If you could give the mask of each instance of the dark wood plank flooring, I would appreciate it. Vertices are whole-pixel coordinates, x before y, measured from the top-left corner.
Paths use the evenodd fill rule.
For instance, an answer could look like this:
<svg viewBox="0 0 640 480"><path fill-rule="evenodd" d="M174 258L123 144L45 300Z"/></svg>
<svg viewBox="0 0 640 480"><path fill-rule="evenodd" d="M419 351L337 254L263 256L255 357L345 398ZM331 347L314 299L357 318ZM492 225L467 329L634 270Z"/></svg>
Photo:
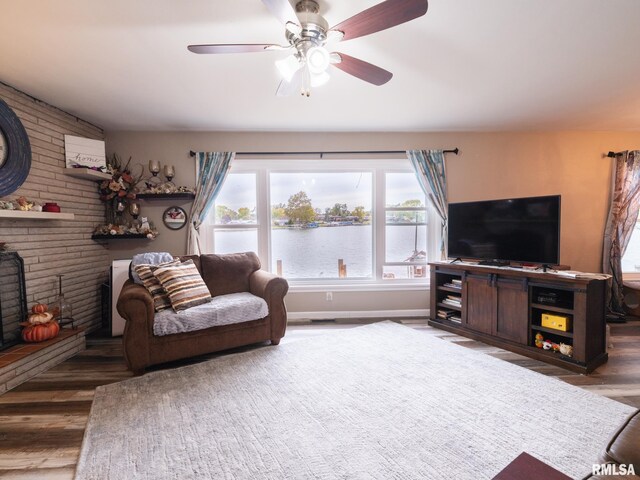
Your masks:
<svg viewBox="0 0 640 480"><path fill-rule="evenodd" d="M0 396L0 479L40 479L45 480L72 479L94 393L96 387L132 377L124 363L120 339L115 339L92 336L87 341L88 347L85 351L14 389ZM608 363L589 376L580 375L515 354L427 326L424 322L403 322L414 329L504 360L633 406L640 408L640 320L612 326L610 358ZM332 323L315 325L289 325L283 344L326 333L330 330L353 328L359 324ZM215 354L197 358L201 361L220 355ZM262 347L247 347L233 352L248 350ZM181 365L195 362L193 360L173 364Z"/></svg>

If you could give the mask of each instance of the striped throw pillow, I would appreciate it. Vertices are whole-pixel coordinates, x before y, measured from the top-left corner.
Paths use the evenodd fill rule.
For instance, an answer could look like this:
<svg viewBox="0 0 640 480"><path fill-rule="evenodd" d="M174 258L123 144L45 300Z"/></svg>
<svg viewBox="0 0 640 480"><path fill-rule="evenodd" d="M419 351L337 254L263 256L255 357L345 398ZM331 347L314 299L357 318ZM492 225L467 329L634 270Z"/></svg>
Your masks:
<svg viewBox="0 0 640 480"><path fill-rule="evenodd" d="M208 289L192 260L189 260L178 265L165 266L155 270L154 274L161 284L167 293L172 306L175 311L181 311L205 303L209 302L212 298Z"/></svg>
<svg viewBox="0 0 640 480"><path fill-rule="evenodd" d="M177 265L180 263L177 259L176 261L167 262L155 265L145 264L135 265L133 268L136 273L140 278L143 284L153 297L155 312L160 311L171 307L171 303L165 290L159 281L154 275L154 271L158 268L166 266Z"/></svg>

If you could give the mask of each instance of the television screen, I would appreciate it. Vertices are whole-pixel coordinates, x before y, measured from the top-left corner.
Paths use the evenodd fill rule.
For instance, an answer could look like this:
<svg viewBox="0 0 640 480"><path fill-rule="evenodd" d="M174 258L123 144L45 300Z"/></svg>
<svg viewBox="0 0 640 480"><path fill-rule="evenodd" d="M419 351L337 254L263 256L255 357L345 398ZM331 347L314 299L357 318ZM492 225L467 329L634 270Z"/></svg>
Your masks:
<svg viewBox="0 0 640 480"><path fill-rule="evenodd" d="M454 258L510 261L528 263L559 264L560 204L560 196L550 196L456 203L450 204L448 212L448 256Z"/></svg>

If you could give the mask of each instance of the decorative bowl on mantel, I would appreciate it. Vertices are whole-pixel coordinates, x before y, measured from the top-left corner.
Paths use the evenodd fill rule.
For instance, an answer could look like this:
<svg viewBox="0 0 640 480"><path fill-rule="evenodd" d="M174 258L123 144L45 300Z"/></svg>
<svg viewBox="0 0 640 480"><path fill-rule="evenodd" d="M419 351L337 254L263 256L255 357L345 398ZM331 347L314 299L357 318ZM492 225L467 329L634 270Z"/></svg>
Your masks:
<svg viewBox="0 0 640 480"><path fill-rule="evenodd" d="M48 202L50 203L45 203L42 208L42 212L60 213L61 209L59 205L56 204L58 203L52 202Z"/></svg>

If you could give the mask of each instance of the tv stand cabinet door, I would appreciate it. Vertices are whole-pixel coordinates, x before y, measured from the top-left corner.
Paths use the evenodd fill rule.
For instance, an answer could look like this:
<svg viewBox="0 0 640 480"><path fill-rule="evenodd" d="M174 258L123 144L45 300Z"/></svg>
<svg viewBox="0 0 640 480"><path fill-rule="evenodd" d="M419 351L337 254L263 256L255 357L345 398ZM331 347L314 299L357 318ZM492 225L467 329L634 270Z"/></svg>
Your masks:
<svg viewBox="0 0 640 480"><path fill-rule="evenodd" d="M498 278L496 283L497 287L497 315L493 335L525 345L527 344L528 336L528 288L526 279L520 280Z"/></svg>
<svg viewBox="0 0 640 480"><path fill-rule="evenodd" d="M467 328L480 332L488 334L492 334L493 326L495 322L496 294L496 289L493 285L493 275L478 275L470 274L466 276L465 287L466 287L465 304L465 324Z"/></svg>

